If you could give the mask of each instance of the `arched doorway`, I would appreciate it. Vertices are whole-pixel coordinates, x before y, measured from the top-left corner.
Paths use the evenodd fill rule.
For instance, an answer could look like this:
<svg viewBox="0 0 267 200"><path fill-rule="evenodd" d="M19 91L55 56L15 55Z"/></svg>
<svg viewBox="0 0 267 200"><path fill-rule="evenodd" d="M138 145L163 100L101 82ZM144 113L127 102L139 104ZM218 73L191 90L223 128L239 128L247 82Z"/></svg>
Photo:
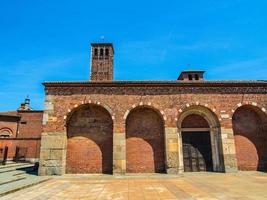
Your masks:
<svg viewBox="0 0 267 200"><path fill-rule="evenodd" d="M239 170L254 171L258 170L259 171L267 171L267 117L265 113L258 108L254 106L250 105L245 105L236 109L232 118L235 143L238 168Z"/></svg>
<svg viewBox="0 0 267 200"><path fill-rule="evenodd" d="M67 137L68 135L67 144L66 171L66 173L112 173L113 151L113 122L111 117L107 110L100 106L91 104L87 104L79 107L73 111L69 118L67 122Z"/></svg>
<svg viewBox="0 0 267 200"><path fill-rule="evenodd" d="M205 107L199 106L191 106L182 113L178 121L178 128L180 152L179 155L180 169L186 172L211 171L224 171L223 161L222 154L222 146L220 134L220 127L219 122L216 116L212 111Z"/></svg>
<svg viewBox="0 0 267 200"><path fill-rule="evenodd" d="M165 172L165 162L164 127L164 123L162 118L158 112L151 108L145 107L138 107L131 111L128 116L126 120L126 172L133 173L160 173Z"/></svg>
<svg viewBox="0 0 267 200"><path fill-rule="evenodd" d="M209 125L207 121L201 116L196 114L191 114L186 117L182 122L182 132L183 154L184 172L207 171L213 171L212 154L211 142L210 135Z"/></svg>

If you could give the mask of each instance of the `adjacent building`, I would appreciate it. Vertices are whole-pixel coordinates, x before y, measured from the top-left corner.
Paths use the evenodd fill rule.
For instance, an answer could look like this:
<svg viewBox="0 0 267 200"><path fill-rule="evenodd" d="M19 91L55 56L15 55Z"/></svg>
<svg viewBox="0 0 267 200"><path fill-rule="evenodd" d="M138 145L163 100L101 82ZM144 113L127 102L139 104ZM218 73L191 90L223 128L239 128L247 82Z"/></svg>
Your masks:
<svg viewBox="0 0 267 200"><path fill-rule="evenodd" d="M3 160L6 154L7 160L39 162L40 144L42 130L42 126L43 110L33 110L30 106L30 99L26 98L25 100L17 110L10 111L4 112L0 112L0 159Z"/></svg>

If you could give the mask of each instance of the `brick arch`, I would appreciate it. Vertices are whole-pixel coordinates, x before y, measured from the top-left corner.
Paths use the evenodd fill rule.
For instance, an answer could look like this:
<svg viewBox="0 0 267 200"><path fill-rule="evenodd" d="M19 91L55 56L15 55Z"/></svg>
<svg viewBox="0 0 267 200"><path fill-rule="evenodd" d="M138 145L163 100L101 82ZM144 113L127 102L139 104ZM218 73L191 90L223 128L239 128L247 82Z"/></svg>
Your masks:
<svg viewBox="0 0 267 200"><path fill-rule="evenodd" d="M194 114L187 115L182 121L181 126L181 128L209 128L210 126L206 119L200 115L194 113Z"/></svg>
<svg viewBox="0 0 267 200"><path fill-rule="evenodd" d="M216 110L214 108L212 109L204 105L199 105L201 104L195 105L197 104L190 105L188 104L187 106L183 107L179 110L180 113L178 117L177 115L177 126L180 130L182 127L182 121L189 115L194 114L202 116L208 123L211 129L212 128L218 128L220 127L220 123L218 118L214 111Z"/></svg>
<svg viewBox="0 0 267 200"><path fill-rule="evenodd" d="M13 135L13 131L9 128L7 127L3 127L5 128L1 128L0 131L0 137L3 136L7 136L8 134L8 138L9 137Z"/></svg>
<svg viewBox="0 0 267 200"><path fill-rule="evenodd" d="M204 104L199 102L192 102L190 103L183 104L179 109L178 112L179 112L177 118L176 116L176 121L178 121L178 119L181 115L181 113L183 113L188 110L189 110L194 107L199 109L196 110L208 111L206 112L207 114L209 110L211 114L212 112L213 114L217 120L218 118L217 112L216 108L208 104Z"/></svg>
<svg viewBox="0 0 267 200"><path fill-rule="evenodd" d="M160 173L165 172L165 159L164 124L164 120L162 116L159 111L153 108L148 106L142 105L134 108L127 114L126 123L126 172L133 173Z"/></svg>
<svg viewBox="0 0 267 200"><path fill-rule="evenodd" d="M189 120L187 118L194 115L196 119L200 118L204 118L202 120L203 124L198 127L199 128L209 128L207 129L210 133L211 145L212 149L212 153L213 171L224 171L224 166L222 154L223 154L221 136L221 128L219 120L216 114L215 113L216 110L214 108L212 109L207 106L209 105L201 105L197 103L192 105L187 104L179 110L180 114L177 117L177 123L179 142L179 161L180 165L179 167L182 171L184 170L183 161L183 151L182 134L183 128L188 128L182 126L184 120ZM190 127L191 128L197 128L197 124L196 126L195 124ZM187 127L189 122L187 121Z"/></svg>
<svg viewBox="0 0 267 200"><path fill-rule="evenodd" d="M86 104L76 107L67 120L67 145L66 168L66 173L112 173L113 151L113 122L112 117L108 111L103 107L99 105L95 104Z"/></svg>
<svg viewBox="0 0 267 200"><path fill-rule="evenodd" d="M254 109L260 110L265 113L267 112L266 106L265 108L263 105L262 105L256 102L248 101L244 102L241 102L235 105L232 110L232 114L231 116L232 118L234 114L237 109L242 106L251 106L256 108Z"/></svg>
<svg viewBox="0 0 267 200"><path fill-rule="evenodd" d="M232 124L233 130L236 149L237 162L239 170L251 171L267 171L267 145L266 147L267 141L267 116L263 109L255 103L251 103L247 104L238 104L237 108L234 112L232 118Z"/></svg>
<svg viewBox="0 0 267 200"><path fill-rule="evenodd" d="M108 112L114 122L115 116L115 114L110 107L106 104L102 103L99 101L93 101L89 100L87 101L82 101L82 103L80 104L76 104L72 107L68 108L67 113L66 111L66 115L64 115L65 126L67 126L67 124L69 120L75 111L79 109L79 108L84 106L87 105L94 105L102 107Z"/></svg>
<svg viewBox="0 0 267 200"><path fill-rule="evenodd" d="M161 117L163 121L166 121L167 119L166 115L164 111L159 109L155 106L150 103L152 102L145 103L141 102L138 104L134 104L128 109L126 111L124 114L124 115L123 119L126 120L130 112L134 110L135 109L142 107L150 108L151 109L158 113Z"/></svg>

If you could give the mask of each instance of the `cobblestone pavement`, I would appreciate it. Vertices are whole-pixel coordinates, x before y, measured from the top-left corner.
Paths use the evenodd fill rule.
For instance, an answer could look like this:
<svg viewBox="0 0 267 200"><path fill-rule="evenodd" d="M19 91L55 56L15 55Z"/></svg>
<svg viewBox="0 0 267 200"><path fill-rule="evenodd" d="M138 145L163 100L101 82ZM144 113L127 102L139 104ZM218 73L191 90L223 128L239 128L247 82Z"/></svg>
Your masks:
<svg viewBox="0 0 267 200"><path fill-rule="evenodd" d="M127 177L111 176L67 175L62 177L57 177L35 186L1 197L2 200L11 200L15 199L22 200L28 200L33 199L38 200L57 199L61 200L74 199L103 199L107 200L126 199L134 200L141 199L153 200L164 199L185 199L190 200L199 199L203 200L222 199L228 200L233 199L254 199L256 200L267 199L267 174L254 172L255 173L240 173L230 174L208 173L189 173L179 176L160 175L150 176L146 175L138 176L125 176Z"/></svg>

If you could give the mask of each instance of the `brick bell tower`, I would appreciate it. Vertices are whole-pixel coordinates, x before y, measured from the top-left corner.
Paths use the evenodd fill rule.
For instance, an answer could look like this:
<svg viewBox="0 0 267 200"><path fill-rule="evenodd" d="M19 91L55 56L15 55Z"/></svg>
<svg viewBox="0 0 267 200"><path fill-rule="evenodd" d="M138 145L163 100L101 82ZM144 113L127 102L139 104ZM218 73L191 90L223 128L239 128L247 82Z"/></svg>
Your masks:
<svg viewBox="0 0 267 200"><path fill-rule="evenodd" d="M113 79L113 61L114 51L112 43L92 43L91 46L91 66L90 77L91 81L112 81Z"/></svg>

